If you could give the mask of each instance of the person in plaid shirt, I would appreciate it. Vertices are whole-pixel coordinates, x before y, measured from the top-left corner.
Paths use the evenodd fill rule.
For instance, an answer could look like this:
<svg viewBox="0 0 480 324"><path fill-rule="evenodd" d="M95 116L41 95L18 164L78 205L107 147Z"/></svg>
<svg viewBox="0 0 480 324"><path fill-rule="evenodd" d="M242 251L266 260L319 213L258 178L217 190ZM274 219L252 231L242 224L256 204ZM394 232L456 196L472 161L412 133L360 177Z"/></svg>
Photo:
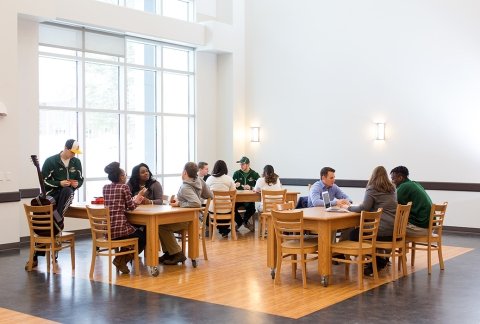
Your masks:
<svg viewBox="0 0 480 324"><path fill-rule="evenodd" d="M103 169L108 175L108 179L113 182L104 186L103 189L104 205L109 208L110 212L112 238L114 240L138 237L138 253L143 252L146 244L146 234L142 228L138 228L129 223L125 214L125 210L134 210L142 201L144 197L139 194L133 198L129 187L126 184L126 175L124 170L120 168L119 162L112 162ZM114 258L113 263L121 273L127 274L130 272L127 265L133 258L132 254L118 256Z"/></svg>

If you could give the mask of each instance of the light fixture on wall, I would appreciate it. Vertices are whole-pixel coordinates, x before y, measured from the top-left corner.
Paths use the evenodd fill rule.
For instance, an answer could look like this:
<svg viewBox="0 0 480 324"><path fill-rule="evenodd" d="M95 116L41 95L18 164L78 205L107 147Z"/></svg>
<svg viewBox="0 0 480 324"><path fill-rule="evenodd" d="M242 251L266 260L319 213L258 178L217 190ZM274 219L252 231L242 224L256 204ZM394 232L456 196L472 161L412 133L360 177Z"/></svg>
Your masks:
<svg viewBox="0 0 480 324"><path fill-rule="evenodd" d="M376 140L385 140L385 123L376 123Z"/></svg>
<svg viewBox="0 0 480 324"><path fill-rule="evenodd" d="M251 142L260 142L260 127L251 127Z"/></svg>
<svg viewBox="0 0 480 324"><path fill-rule="evenodd" d="M4 103L2 102L0 102L0 117L8 116L7 115L7 109Z"/></svg>

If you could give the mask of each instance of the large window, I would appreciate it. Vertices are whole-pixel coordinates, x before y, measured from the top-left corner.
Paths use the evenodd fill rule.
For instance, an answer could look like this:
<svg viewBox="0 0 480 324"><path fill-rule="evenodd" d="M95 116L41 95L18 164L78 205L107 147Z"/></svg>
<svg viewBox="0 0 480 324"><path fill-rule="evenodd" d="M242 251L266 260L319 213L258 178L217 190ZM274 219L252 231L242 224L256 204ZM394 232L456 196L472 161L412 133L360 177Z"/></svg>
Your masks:
<svg viewBox="0 0 480 324"><path fill-rule="evenodd" d="M161 15L177 19L188 21L194 21L194 0L97 0L99 1L115 5L124 6L133 9L144 11Z"/></svg>
<svg viewBox="0 0 480 324"><path fill-rule="evenodd" d="M40 27L39 62L40 158L41 164L47 157L59 152L68 138L77 138L84 153L78 156L82 161L85 183L77 198L87 201L102 194L102 186L108 182L103 169L110 162L118 160L129 175L133 166L142 162L147 163L157 179L163 184L165 193L175 195L181 182L180 175L185 162L195 160L194 133L195 118L194 107L194 51L190 48L159 42L43 23Z"/></svg>

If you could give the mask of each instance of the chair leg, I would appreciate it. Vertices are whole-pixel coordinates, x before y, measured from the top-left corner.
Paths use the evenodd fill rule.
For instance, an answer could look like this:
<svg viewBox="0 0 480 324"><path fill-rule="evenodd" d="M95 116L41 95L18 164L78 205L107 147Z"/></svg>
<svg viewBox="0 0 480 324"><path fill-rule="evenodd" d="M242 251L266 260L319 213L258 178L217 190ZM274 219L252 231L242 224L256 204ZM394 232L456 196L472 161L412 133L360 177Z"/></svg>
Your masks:
<svg viewBox="0 0 480 324"><path fill-rule="evenodd" d="M375 255L372 255L371 257L372 265L373 269L374 281L377 281L378 279L378 277L377 264ZM363 255L362 257L364 257ZM363 274L363 271L362 272Z"/></svg>
<svg viewBox="0 0 480 324"><path fill-rule="evenodd" d="M97 249L95 244L92 244L92 255L90 271L89 276L90 279L93 279L93 275L95 266Z"/></svg>
<svg viewBox="0 0 480 324"><path fill-rule="evenodd" d="M109 250L109 258L108 256L109 262L108 261L109 268L109 282L113 281L112 280L112 252L113 251Z"/></svg>
<svg viewBox="0 0 480 324"><path fill-rule="evenodd" d="M33 267L33 258L34 254L35 244L32 238L31 237L30 244L29 258L28 265L28 270L26 271L32 271Z"/></svg>
<svg viewBox="0 0 480 324"><path fill-rule="evenodd" d="M442 249L442 244L440 241L438 244L438 249L437 247L438 253L438 257L441 271L442 270L444 270L445 266L444 268L444 263Z"/></svg>
<svg viewBox="0 0 480 324"><path fill-rule="evenodd" d="M307 288L306 275L306 268L305 255L303 254L301 254L301 266L302 274L303 288Z"/></svg>
<svg viewBox="0 0 480 324"><path fill-rule="evenodd" d="M201 236L203 252L204 260L208 260L206 245L205 231L205 227L203 226L202 225L201 232Z"/></svg>
<svg viewBox="0 0 480 324"><path fill-rule="evenodd" d="M216 219L214 218L212 219L211 217L209 224L210 230L209 230L212 243L214 241L215 233L216 227L217 229Z"/></svg>
<svg viewBox="0 0 480 324"><path fill-rule="evenodd" d="M277 248L277 253L276 268L276 272L274 280L274 284L278 284L281 274L281 269L283 258L282 253L280 248Z"/></svg>
<svg viewBox="0 0 480 324"><path fill-rule="evenodd" d="M73 237L70 243L71 244L70 247L71 259L72 267L72 271L75 270L75 240Z"/></svg>
<svg viewBox="0 0 480 324"><path fill-rule="evenodd" d="M392 281L395 281L396 279L396 270L397 272L396 261L397 255L395 251L396 250L395 246L391 253L392 263L391 271ZM399 266L400 264L400 260L398 260ZM400 258L400 256L397 257Z"/></svg>
<svg viewBox="0 0 480 324"><path fill-rule="evenodd" d="M406 262L406 251L407 253L406 249L403 249L402 260L402 264L401 262L402 266L403 276L406 276L407 275Z"/></svg>
<svg viewBox="0 0 480 324"><path fill-rule="evenodd" d="M292 278L295 279L296 279L297 262L298 262L297 256L296 254L292 254L291 257L292 263L291 261L292 273Z"/></svg>
<svg viewBox="0 0 480 324"><path fill-rule="evenodd" d="M231 228L232 238L235 240L237 240L237 237L235 227L236 224L234 219L232 217L231 222Z"/></svg>
<svg viewBox="0 0 480 324"><path fill-rule="evenodd" d="M135 274L136 276L140 275L139 259L138 246L138 241L136 241L134 245L133 253L134 259Z"/></svg>
<svg viewBox="0 0 480 324"><path fill-rule="evenodd" d="M430 275L432 270L431 261L431 252L432 248L431 243L428 243L427 254L428 270L428 274Z"/></svg>
<svg viewBox="0 0 480 324"><path fill-rule="evenodd" d="M51 251L47 250L45 255L45 259L47 264L47 272L50 272L50 252Z"/></svg>
<svg viewBox="0 0 480 324"><path fill-rule="evenodd" d="M264 239L266 235L266 216L261 216L262 220L262 226L260 230L259 228L259 232L261 229L261 240L265 240Z"/></svg>
<svg viewBox="0 0 480 324"><path fill-rule="evenodd" d="M411 245L411 266L414 267L415 259L415 254L416 250L415 249L416 247L414 242L412 242Z"/></svg>

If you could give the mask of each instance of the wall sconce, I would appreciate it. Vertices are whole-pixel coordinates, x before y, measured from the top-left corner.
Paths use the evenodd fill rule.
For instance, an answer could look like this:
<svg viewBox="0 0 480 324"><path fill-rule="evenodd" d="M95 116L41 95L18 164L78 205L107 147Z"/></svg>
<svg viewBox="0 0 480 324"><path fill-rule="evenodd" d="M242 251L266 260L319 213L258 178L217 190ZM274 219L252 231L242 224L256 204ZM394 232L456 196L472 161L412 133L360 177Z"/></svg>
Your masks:
<svg viewBox="0 0 480 324"><path fill-rule="evenodd" d="M376 123L376 140L385 140L385 123Z"/></svg>
<svg viewBox="0 0 480 324"><path fill-rule="evenodd" d="M260 142L260 136L259 138L260 132L260 127L251 127L251 142Z"/></svg>
<svg viewBox="0 0 480 324"><path fill-rule="evenodd" d="M0 102L0 117L8 116L7 115L7 109L4 103L2 102Z"/></svg>

